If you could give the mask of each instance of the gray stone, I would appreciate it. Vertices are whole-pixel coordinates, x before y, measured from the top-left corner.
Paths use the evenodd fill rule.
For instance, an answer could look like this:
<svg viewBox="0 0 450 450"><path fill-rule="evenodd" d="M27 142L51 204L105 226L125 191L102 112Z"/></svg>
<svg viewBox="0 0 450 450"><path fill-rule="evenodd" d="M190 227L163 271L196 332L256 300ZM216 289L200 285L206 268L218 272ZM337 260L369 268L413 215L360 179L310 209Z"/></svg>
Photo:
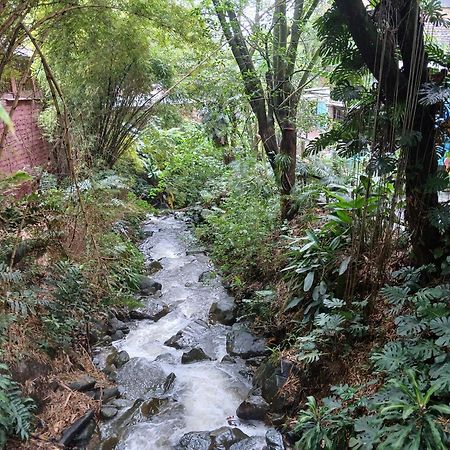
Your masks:
<svg viewBox="0 0 450 450"><path fill-rule="evenodd" d="M109 319L109 328L110 334L113 334L119 330L125 333L130 330L129 329L128 325L124 322L120 320L115 317L113 317Z"/></svg>
<svg viewBox="0 0 450 450"><path fill-rule="evenodd" d="M111 340L114 341L120 340L124 338L125 336L124 332L122 330L118 330L111 335Z"/></svg>
<svg viewBox="0 0 450 450"><path fill-rule="evenodd" d="M229 450L266 450L266 443L264 437L251 437L244 439L234 444L229 447Z"/></svg>
<svg viewBox="0 0 450 450"><path fill-rule="evenodd" d="M162 362L170 364L175 364L179 362L177 357L171 353L163 353L156 358L155 361Z"/></svg>
<svg viewBox="0 0 450 450"><path fill-rule="evenodd" d="M147 306L130 311L130 318L136 320L150 320L157 321L166 315L170 312L169 306L162 303L158 301L151 301Z"/></svg>
<svg viewBox="0 0 450 450"><path fill-rule="evenodd" d="M151 274L155 273L163 269L163 268L162 264L158 261L151 261L148 265L148 269Z"/></svg>
<svg viewBox="0 0 450 450"><path fill-rule="evenodd" d="M235 361L230 355L226 355L222 358L221 363L235 363Z"/></svg>
<svg viewBox="0 0 450 450"><path fill-rule="evenodd" d="M237 428L227 427L225 426L210 432L191 432L184 435L180 440L178 444L175 448L175 450L221 450L230 448L234 444L248 438L247 435Z"/></svg>
<svg viewBox="0 0 450 450"><path fill-rule="evenodd" d="M212 280L216 277L216 273L214 271L208 270L203 272L202 272L199 277L198 281L204 283Z"/></svg>
<svg viewBox="0 0 450 450"><path fill-rule="evenodd" d="M228 296L220 299L212 304L209 313L209 319L213 322L217 322L226 325L232 325L236 320L236 306L233 298Z"/></svg>
<svg viewBox="0 0 450 450"><path fill-rule="evenodd" d="M158 393L162 393L164 389L164 384L167 378L167 375L159 364L146 358L131 358L129 362L119 369L117 375L117 384L122 395L126 398L134 400L140 398L156 397Z"/></svg>
<svg viewBox="0 0 450 450"><path fill-rule="evenodd" d="M98 400L102 400L102 402L105 402L111 399L119 396L119 391L117 387L109 387L111 388L106 388L102 390L97 391L95 398Z"/></svg>
<svg viewBox="0 0 450 450"><path fill-rule="evenodd" d="M82 392L87 391L93 389L96 383L95 379L89 376L84 376L84 377L80 379L70 383L68 383L68 387L73 390Z"/></svg>
<svg viewBox="0 0 450 450"><path fill-rule="evenodd" d="M265 438L268 449L269 450L284 450L285 448L282 435L276 429L270 428L266 433Z"/></svg>
<svg viewBox="0 0 450 450"><path fill-rule="evenodd" d="M246 438L249 437L239 429L224 426L211 432L210 433L210 437L213 448L228 448L229 446Z"/></svg>
<svg viewBox="0 0 450 450"><path fill-rule="evenodd" d="M226 339L226 344L227 352L232 356L238 356L244 359L268 354L269 352L264 339L256 337L246 330L242 328L238 328L228 333Z"/></svg>
<svg viewBox="0 0 450 450"><path fill-rule="evenodd" d="M114 361L117 368L119 368L126 364L128 361L129 363L130 358L129 354L124 350L118 352L116 357Z"/></svg>
<svg viewBox="0 0 450 450"><path fill-rule="evenodd" d="M133 402L133 401L126 399L122 398L118 398L113 400L110 402L111 405L117 407L115 408L121 409L126 408L132 406Z"/></svg>
<svg viewBox="0 0 450 450"><path fill-rule="evenodd" d="M184 348L183 341L182 343L183 337L182 333L180 330L179 332L164 342L164 345L175 348L176 349L180 349Z"/></svg>
<svg viewBox="0 0 450 450"><path fill-rule="evenodd" d="M193 255L204 254L206 251L207 250L203 247L196 247L198 248L193 248L186 251L186 255L191 256L189 255Z"/></svg>
<svg viewBox="0 0 450 450"><path fill-rule="evenodd" d="M292 406L292 400L288 401L282 394L282 388L286 383L290 374L294 367L289 361L285 360L274 361L269 359L259 367L255 374L253 381L254 385L261 388L262 397L269 403L271 412L285 412Z"/></svg>
<svg viewBox="0 0 450 450"><path fill-rule="evenodd" d="M202 348L194 348L189 351L184 353L183 354L181 360L182 365L183 364L187 364L195 362L207 360L211 360L211 358L204 352Z"/></svg>
<svg viewBox="0 0 450 450"><path fill-rule="evenodd" d="M175 447L174 450L209 450L211 441L209 434L209 432L190 432L182 436L179 442Z"/></svg>
<svg viewBox="0 0 450 450"><path fill-rule="evenodd" d="M267 416L269 409L269 405L264 399L261 395L250 393L248 397L241 403L237 409L236 414L238 417L244 420L265 420Z"/></svg>
<svg viewBox="0 0 450 450"><path fill-rule="evenodd" d="M145 276L142 276L140 282L140 289L141 295L146 296L152 295L156 293L157 291L162 289L162 285L158 282L149 277Z"/></svg>
<svg viewBox="0 0 450 450"><path fill-rule="evenodd" d="M107 420L112 418L116 416L118 411L114 406L103 406L100 410L100 415L102 419Z"/></svg>

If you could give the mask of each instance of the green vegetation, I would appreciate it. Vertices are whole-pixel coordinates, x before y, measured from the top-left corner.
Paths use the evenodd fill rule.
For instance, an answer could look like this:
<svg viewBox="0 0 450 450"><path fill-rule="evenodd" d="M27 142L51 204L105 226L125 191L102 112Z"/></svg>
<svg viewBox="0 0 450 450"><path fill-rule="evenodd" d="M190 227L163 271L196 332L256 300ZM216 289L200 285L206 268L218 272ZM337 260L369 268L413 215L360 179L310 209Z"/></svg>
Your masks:
<svg viewBox="0 0 450 450"><path fill-rule="evenodd" d="M33 405L14 378L14 363L22 357L39 355L51 362L74 351L90 353L90 329L97 318L137 305L135 295L146 266L138 247L140 225L148 212L180 210L191 222L239 303L241 316L269 339L273 359L285 359L296 368L289 387L296 405L285 414L283 429L298 449L438 450L450 447L450 238L449 173L449 51L433 33L433 26L448 30L449 22L438 1L377 0L211 1L198 6L169 0L36 3L23 0L8 2L0 12L0 87L14 74L17 98L37 83L45 96L38 123L52 147L49 167L0 174L0 316L2 343L0 374L0 448L11 437L27 439L32 428ZM0 112L5 129L0 140L0 156L9 151L6 138L14 129L14 101ZM20 47L30 50L32 56L17 54Z"/></svg>

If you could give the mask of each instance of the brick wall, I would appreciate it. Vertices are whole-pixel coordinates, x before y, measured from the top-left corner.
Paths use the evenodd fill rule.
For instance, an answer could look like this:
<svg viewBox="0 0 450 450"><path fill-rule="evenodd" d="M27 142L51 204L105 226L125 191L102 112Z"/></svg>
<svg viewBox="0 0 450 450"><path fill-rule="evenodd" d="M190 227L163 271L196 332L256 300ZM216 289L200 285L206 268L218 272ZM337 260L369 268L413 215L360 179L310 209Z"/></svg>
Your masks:
<svg viewBox="0 0 450 450"><path fill-rule="evenodd" d="M23 169L30 169L37 166L47 167L50 153L50 147L43 137L41 131L38 126L38 116L41 109L41 102L39 97L36 92L22 94L16 109L12 118L15 129L15 134L8 133L5 146L1 152L0 159L0 178L11 174ZM1 96L2 103L6 110L9 111L14 99L13 94L7 93ZM0 122L0 137L3 132L4 125Z"/></svg>

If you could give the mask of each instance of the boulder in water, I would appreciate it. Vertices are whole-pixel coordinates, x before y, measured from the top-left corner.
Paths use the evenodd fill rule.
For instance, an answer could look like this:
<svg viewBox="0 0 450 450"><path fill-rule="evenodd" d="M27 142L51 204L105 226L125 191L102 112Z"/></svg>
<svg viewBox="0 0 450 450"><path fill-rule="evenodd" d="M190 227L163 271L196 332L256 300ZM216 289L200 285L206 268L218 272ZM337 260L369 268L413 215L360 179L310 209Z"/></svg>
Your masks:
<svg viewBox="0 0 450 450"><path fill-rule="evenodd" d="M130 311L130 318L136 320L150 320L157 321L166 315L170 312L169 306L162 303L158 301L153 301L144 307L133 310Z"/></svg>
<svg viewBox="0 0 450 450"><path fill-rule="evenodd" d="M239 442L248 438L247 435L237 428L227 427L225 426L210 432L191 432L184 435L180 440L177 446L175 446L175 450L218 450L227 449L234 444Z"/></svg>
<svg viewBox="0 0 450 450"><path fill-rule="evenodd" d="M175 348L176 349L181 349L184 347L182 339L183 339L183 336L181 331L179 331L179 332L164 342L164 345Z"/></svg>
<svg viewBox="0 0 450 450"><path fill-rule="evenodd" d="M236 414L238 417L244 420L265 420L269 411L269 405L262 396L255 393L250 393L246 399L241 403L237 409Z"/></svg>
<svg viewBox="0 0 450 450"><path fill-rule="evenodd" d="M226 344L227 352L232 356L238 356L244 359L268 354L268 349L264 339L256 337L244 328L240 327L241 328L236 328L228 333L226 339Z"/></svg>
<svg viewBox="0 0 450 450"><path fill-rule="evenodd" d="M285 448L282 435L276 429L270 428L266 433L265 438L267 446L267 450L284 450Z"/></svg>
<svg viewBox="0 0 450 450"><path fill-rule="evenodd" d="M209 317L212 322L217 322L226 325L232 325L236 320L236 307L233 297L226 296L218 300L212 304L209 313Z"/></svg>
<svg viewBox="0 0 450 450"><path fill-rule="evenodd" d="M141 295L146 296L152 295L156 293L157 291L162 289L162 285L158 282L149 277L145 276L142 276L140 282L140 291Z"/></svg>
<svg viewBox="0 0 450 450"><path fill-rule="evenodd" d="M181 360L182 365L183 364L187 364L206 360L211 360L211 358L204 352L202 348L194 348L189 351L184 353L183 354Z"/></svg>
<svg viewBox="0 0 450 450"><path fill-rule="evenodd" d="M262 397L269 403L271 412L286 412L292 405L292 400L288 401L283 395L282 388L286 383L291 372L294 369L293 364L286 360L282 360L274 361L269 359L259 367L254 376L253 384L261 389Z"/></svg>
<svg viewBox="0 0 450 450"><path fill-rule="evenodd" d="M146 358L131 358L129 362L120 369L117 374L117 382L120 391L124 397L130 399L147 398L152 397L156 394L163 391L167 376L165 372L159 364Z"/></svg>
<svg viewBox="0 0 450 450"><path fill-rule="evenodd" d="M258 437L249 437L238 442L234 444L229 447L229 450L266 450L266 442L264 437Z"/></svg>

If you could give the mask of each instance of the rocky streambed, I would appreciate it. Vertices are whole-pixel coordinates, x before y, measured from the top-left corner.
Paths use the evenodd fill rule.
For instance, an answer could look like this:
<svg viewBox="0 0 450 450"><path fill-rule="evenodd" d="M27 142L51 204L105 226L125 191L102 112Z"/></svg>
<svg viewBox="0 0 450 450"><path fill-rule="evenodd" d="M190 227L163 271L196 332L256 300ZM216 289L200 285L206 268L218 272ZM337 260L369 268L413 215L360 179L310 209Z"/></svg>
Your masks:
<svg viewBox="0 0 450 450"><path fill-rule="evenodd" d="M162 217L150 217L144 226L145 239L141 246L151 278L143 278L141 288L143 307L130 312L131 321L125 322L114 318L109 321L113 347L97 349L94 361L118 386L114 394L104 400L101 411L100 439L91 443L90 448L127 450L281 450L285 448L282 435L271 425L281 420L286 404L278 391L288 379L291 368L288 363L274 362L269 358L265 341L251 333L246 324L236 323L235 301L226 291L204 251L195 240L184 217L171 215Z"/></svg>

